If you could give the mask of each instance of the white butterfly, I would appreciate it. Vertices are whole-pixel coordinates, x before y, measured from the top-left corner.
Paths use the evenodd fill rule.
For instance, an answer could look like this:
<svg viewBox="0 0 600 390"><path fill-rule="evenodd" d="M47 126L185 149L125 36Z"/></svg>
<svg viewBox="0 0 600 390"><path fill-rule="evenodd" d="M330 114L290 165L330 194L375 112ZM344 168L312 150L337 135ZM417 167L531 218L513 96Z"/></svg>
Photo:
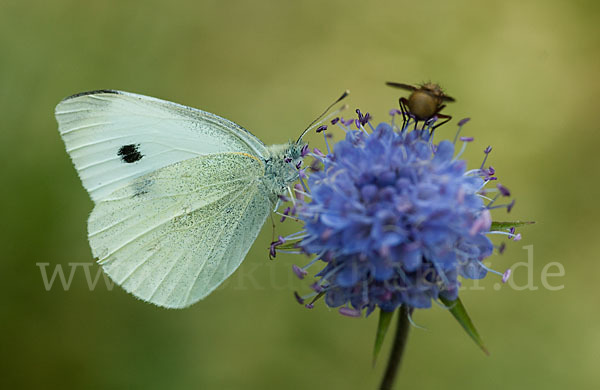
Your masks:
<svg viewBox="0 0 600 390"><path fill-rule="evenodd" d="M55 111L60 133L81 179L95 204L88 221L88 235L92 252L107 274L126 290L143 300L168 308L184 308L205 297L236 270L246 255L270 212L291 183L298 179L297 165L301 160L305 144L299 141L280 145L266 146L256 137L235 123L210 113L158 99L119 91L104 90L81 93L67 98L58 104Z"/></svg>

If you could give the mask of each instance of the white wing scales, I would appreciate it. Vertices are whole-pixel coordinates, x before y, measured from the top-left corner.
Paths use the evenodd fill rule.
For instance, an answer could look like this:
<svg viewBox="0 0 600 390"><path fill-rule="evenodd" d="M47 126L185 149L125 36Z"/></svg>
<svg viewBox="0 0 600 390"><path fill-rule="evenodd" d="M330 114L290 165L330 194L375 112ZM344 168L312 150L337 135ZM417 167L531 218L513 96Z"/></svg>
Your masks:
<svg viewBox="0 0 600 390"><path fill-rule="evenodd" d="M270 202L260 187L260 177L265 173L262 161L244 153L223 153L194 158L168 166L138 178L97 203L88 221L89 239L94 256L98 258L106 273L127 290L143 300L165 307L178 308L188 306L209 294L238 267L256 238L270 211Z"/></svg>
<svg viewBox="0 0 600 390"><path fill-rule="evenodd" d="M57 105L55 113L59 124L59 130L84 186L95 203L138 177L174 163L207 154L229 152L245 152L262 158L267 150L260 140L235 123L210 113L158 99L120 91L96 91L73 96L64 100Z"/></svg>

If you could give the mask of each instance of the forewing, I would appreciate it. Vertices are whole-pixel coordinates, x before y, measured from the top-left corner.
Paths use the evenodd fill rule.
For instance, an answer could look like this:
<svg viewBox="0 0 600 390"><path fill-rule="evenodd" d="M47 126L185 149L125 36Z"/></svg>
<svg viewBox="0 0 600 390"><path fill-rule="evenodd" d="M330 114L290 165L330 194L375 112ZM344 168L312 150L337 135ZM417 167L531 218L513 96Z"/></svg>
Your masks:
<svg viewBox="0 0 600 390"><path fill-rule="evenodd" d="M270 212L270 202L261 187L260 178L264 173L264 164L252 156L242 153L226 153L199 157L177 163L141 177L97 203L88 221L89 239L93 254L109 276L126 290L143 300L165 307L180 308L187 306L205 297L227 278L238 267L250 248Z"/></svg>
<svg viewBox="0 0 600 390"><path fill-rule="evenodd" d="M265 156L265 147L260 140L238 125L211 113L150 97L124 92L107 90L83 93L67 98L58 104L55 111L60 133L82 181L94 201L100 201L117 189L129 184L133 179L174 163L207 154L230 152L241 152L260 157Z"/></svg>

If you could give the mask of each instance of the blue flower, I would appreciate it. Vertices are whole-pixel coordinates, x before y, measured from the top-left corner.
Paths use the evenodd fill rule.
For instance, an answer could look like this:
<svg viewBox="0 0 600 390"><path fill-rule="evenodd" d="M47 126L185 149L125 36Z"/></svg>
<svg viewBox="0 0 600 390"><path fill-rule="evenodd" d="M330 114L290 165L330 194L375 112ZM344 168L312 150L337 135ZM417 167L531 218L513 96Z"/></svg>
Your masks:
<svg viewBox="0 0 600 390"><path fill-rule="evenodd" d="M486 184L496 180L494 167L484 168L485 160L480 168L467 171L467 163L459 158L462 150L455 156L455 142L445 140L435 144L431 127L421 130L398 129L393 123L381 123L374 129L369 125L370 114L363 115L357 110L359 119L351 121L333 119L332 124L337 124L347 135L325 156L317 150L309 154L321 164L311 164L312 172L307 183L296 187L296 199L292 214L304 224L301 231L272 243L271 252L294 247L314 257L306 267L294 266L294 272L302 279L307 273L306 269L313 264L325 264L317 275L319 281L312 286L317 297L324 296L326 305L339 308L343 315L358 316L365 308L368 316L377 306L385 311L393 311L402 303L412 308L427 308L440 297L452 300L458 297L459 276L469 279L482 279L490 270L482 261L493 253L494 246L488 237L491 224L490 210L497 207L512 208L513 204L494 206L496 198L511 195L506 187L499 185L493 190L486 189ZM462 137L463 148L473 139ZM492 190L498 193L495 198L487 197ZM514 232L504 233L516 239ZM372 129L370 135L366 129L367 124ZM486 159L492 148L485 150ZM461 120L458 131L466 122ZM325 131L327 126L320 126L320 131ZM350 130L352 124L359 130ZM297 295L299 302L305 300Z"/></svg>

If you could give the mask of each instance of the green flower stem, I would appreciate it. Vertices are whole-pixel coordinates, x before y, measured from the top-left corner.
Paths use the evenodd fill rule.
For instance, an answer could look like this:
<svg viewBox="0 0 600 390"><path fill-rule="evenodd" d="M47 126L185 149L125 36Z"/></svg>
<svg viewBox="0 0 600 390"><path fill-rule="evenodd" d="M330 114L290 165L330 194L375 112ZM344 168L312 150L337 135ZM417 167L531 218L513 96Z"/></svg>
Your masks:
<svg viewBox="0 0 600 390"><path fill-rule="evenodd" d="M380 389L384 390L388 390L392 389L396 376L399 371L405 346L407 341L410 325L408 318L409 311L406 305L401 305L398 315L398 322L395 336L385 373L381 382Z"/></svg>

